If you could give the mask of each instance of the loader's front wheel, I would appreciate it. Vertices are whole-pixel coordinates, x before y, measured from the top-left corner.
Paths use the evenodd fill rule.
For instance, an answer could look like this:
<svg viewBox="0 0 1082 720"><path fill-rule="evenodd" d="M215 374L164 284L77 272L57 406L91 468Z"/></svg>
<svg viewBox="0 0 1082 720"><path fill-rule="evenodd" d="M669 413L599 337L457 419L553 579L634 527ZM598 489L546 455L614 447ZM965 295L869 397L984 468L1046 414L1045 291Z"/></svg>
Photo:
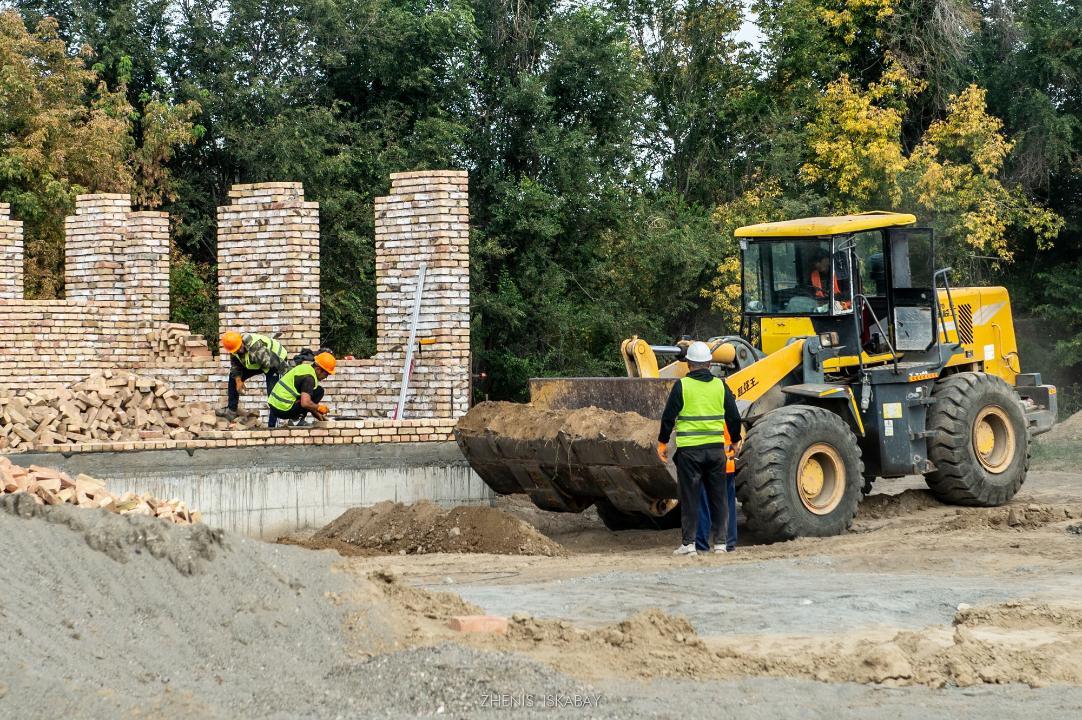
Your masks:
<svg viewBox="0 0 1082 720"><path fill-rule="evenodd" d="M859 503L864 482L860 448L850 427L838 415L824 408L795 405L779 408L765 415L749 430L738 460L736 484L741 505L753 530L770 540L786 540L804 536L827 536L843 533L850 527Z"/></svg>
<svg viewBox="0 0 1082 720"><path fill-rule="evenodd" d="M928 427L934 433L929 440L929 458L937 469L925 476L932 493L943 502L975 506L997 506L1009 501L1023 485L1029 466L1029 445L1025 413L1016 394L1001 378L984 373L965 372L949 376L937 382L933 396L936 401L929 414Z"/></svg>

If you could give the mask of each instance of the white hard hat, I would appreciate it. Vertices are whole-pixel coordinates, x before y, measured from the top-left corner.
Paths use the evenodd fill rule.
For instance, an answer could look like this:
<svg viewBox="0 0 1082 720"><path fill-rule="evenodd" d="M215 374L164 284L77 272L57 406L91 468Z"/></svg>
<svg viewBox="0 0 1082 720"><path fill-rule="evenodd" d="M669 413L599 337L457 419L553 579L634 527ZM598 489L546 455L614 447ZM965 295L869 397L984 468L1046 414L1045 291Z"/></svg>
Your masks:
<svg viewBox="0 0 1082 720"><path fill-rule="evenodd" d="M708 345L704 342L696 341L689 346L686 352L686 359L690 362L701 363L710 362L712 358L712 354Z"/></svg>

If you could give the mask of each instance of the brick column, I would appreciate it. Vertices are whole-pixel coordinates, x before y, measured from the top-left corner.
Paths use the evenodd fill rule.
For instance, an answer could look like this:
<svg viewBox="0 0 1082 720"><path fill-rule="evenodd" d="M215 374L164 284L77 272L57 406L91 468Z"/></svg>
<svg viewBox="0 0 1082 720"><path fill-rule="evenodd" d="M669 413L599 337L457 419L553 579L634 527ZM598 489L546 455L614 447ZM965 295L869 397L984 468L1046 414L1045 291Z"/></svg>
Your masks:
<svg viewBox="0 0 1082 720"><path fill-rule="evenodd" d="M305 347L316 348L319 344L320 312L319 256L319 204L305 201L301 183L282 182L234 185L229 193L231 205L218 207L218 245L219 319L221 331L234 330L276 335L292 356Z"/></svg>
<svg viewBox="0 0 1082 720"><path fill-rule="evenodd" d="M392 174L391 195L375 199L377 268L377 352L401 357L402 346L408 339L413 302L421 263L428 265L418 328L418 337L435 337L437 344L422 349L412 384L422 413L436 417L458 417L468 410L470 355L469 234L468 179L466 171L420 171Z"/></svg>
<svg viewBox="0 0 1082 720"><path fill-rule="evenodd" d="M125 267L125 286L128 301L141 320L148 326L157 327L169 321L170 297L169 217L167 212L143 211L129 213L128 242L123 263Z"/></svg>
<svg viewBox="0 0 1082 720"><path fill-rule="evenodd" d="M24 259L23 222L10 218L10 205L0 202L0 300L24 300Z"/></svg>
<svg viewBox="0 0 1082 720"><path fill-rule="evenodd" d="M65 298L69 300L105 302L110 301L123 302L125 293L123 260L127 247L127 228L130 211L130 196L126 194L87 194L76 198L76 214L66 218L65 277Z"/></svg>

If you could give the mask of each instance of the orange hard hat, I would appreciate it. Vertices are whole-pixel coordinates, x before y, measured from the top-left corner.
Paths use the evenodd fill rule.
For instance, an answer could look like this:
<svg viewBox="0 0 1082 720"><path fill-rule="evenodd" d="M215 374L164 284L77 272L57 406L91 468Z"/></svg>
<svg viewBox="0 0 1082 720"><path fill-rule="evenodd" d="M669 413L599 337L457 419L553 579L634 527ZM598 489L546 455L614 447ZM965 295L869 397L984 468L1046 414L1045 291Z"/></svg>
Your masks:
<svg viewBox="0 0 1082 720"><path fill-rule="evenodd" d="M234 331L230 331L222 334L221 342L224 349L229 353L235 353L242 347L242 337L240 333Z"/></svg>
<svg viewBox="0 0 1082 720"><path fill-rule="evenodd" d="M315 356L314 363L330 375L335 374L336 364L336 359L330 352L323 352Z"/></svg>

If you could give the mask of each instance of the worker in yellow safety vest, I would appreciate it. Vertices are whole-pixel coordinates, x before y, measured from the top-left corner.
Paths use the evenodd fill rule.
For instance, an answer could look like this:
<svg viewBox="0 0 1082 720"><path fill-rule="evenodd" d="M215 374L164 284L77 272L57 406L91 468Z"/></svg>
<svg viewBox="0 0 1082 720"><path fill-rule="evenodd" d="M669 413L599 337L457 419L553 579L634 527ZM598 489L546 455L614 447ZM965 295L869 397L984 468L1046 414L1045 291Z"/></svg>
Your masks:
<svg viewBox="0 0 1082 720"><path fill-rule="evenodd" d="M674 384L662 415L658 439L658 454L662 461L668 460L667 443L674 429L677 450L673 458L677 469L682 534L681 543L673 555L688 556L697 554L695 541L699 525L699 510L704 486L710 514L709 543L715 553L728 552L727 538L724 534L728 523L735 538L735 521L730 521L730 506L735 514L735 500L729 503L726 478L729 468L733 442L739 442L742 433L739 413L734 396L723 381L711 374L712 353L707 343L695 342L686 349L685 358L690 372Z"/></svg>
<svg viewBox="0 0 1082 720"><path fill-rule="evenodd" d="M256 333L239 333L235 331L230 331L223 334L221 340L222 347L230 354L230 370L227 383L227 407L217 412L219 416L232 420L237 414L240 395L245 391L245 383L248 379L261 374L265 376L267 394L269 394L289 365L287 351L281 343L272 337Z"/></svg>
<svg viewBox="0 0 1082 720"><path fill-rule="evenodd" d="M324 421L327 408L321 402L326 390L320 383L336 371L336 358L330 352L323 352L316 355L312 363L302 363L294 367L282 377L272 390L267 400L271 415L271 427L275 427L278 420L294 421L301 426L309 413L317 420Z"/></svg>

